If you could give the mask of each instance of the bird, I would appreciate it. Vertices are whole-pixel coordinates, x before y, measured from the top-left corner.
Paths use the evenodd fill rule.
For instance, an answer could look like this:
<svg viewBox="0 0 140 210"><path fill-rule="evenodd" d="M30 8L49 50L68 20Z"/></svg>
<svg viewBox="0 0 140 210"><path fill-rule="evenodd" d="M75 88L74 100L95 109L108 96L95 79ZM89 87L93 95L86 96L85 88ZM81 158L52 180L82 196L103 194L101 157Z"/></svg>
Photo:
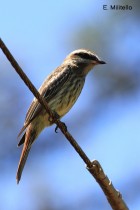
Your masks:
<svg viewBox="0 0 140 210"><path fill-rule="evenodd" d="M78 49L70 53L64 60L61 65L56 68L44 81L38 91L48 104L49 108L56 114L60 120L72 107L75 103L79 96L83 88L87 74L93 69L93 67L99 64L106 64L106 62L100 59L93 51L86 49ZM21 154L18 166L16 177L17 183L19 183L26 161L32 145L44 128L52 125L54 123L50 119L49 115L44 108L38 101L36 98L34 98L27 112L25 119L24 125L19 133L18 137L22 136L19 141L18 146L23 144L23 148Z"/></svg>

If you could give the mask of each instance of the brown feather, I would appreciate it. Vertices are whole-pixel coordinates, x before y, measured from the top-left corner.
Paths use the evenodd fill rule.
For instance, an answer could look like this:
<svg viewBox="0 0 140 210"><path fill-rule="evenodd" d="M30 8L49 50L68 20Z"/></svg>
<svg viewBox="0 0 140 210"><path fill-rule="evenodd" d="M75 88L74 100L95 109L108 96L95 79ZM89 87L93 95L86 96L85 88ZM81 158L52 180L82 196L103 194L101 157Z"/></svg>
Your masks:
<svg viewBox="0 0 140 210"><path fill-rule="evenodd" d="M28 148L24 149L23 149L19 163L16 177L17 181L17 185L18 184L21 178L22 172L26 162L29 152L31 148L30 146L30 148L26 149Z"/></svg>
<svg viewBox="0 0 140 210"><path fill-rule="evenodd" d="M31 147L32 144L35 139L36 135L36 132L31 132L33 131L29 130L24 134L26 135L22 137L25 137L20 140L22 140L21 145L23 142L24 141L25 142L23 147L19 162L17 171L16 180L17 178L17 182L18 184L21 178L22 172L26 162L28 155L30 151Z"/></svg>
<svg viewBox="0 0 140 210"><path fill-rule="evenodd" d="M18 147L22 145L25 141L25 138L26 132L25 132L18 144Z"/></svg>

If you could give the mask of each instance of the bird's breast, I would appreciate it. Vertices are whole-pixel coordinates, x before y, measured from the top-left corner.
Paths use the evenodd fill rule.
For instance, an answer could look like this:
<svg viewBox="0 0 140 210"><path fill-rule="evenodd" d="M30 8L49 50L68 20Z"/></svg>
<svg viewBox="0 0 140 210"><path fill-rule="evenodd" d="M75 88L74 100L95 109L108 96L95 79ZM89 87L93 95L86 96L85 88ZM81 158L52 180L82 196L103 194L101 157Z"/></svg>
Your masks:
<svg viewBox="0 0 140 210"><path fill-rule="evenodd" d="M82 79L77 79L73 80L74 79L70 80L66 83L63 86L56 96L51 100L49 104L51 108L51 109L56 111L60 117L64 116L72 107L76 101L80 94L82 90L84 84L84 80Z"/></svg>

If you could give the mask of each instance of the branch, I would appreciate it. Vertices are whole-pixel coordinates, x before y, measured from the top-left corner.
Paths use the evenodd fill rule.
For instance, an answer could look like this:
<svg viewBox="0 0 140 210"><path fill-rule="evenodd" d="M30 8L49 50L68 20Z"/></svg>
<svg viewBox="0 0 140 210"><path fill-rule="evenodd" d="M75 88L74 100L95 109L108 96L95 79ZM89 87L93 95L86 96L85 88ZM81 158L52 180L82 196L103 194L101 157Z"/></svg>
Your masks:
<svg viewBox="0 0 140 210"><path fill-rule="evenodd" d="M92 162L93 165L92 168L90 168L87 167L88 170L96 180L98 184L99 184L103 191L106 196L106 197L112 208L112 209L117 210L128 210L128 208L124 201L120 192L114 188L113 184L112 183L104 172L100 164L97 160L95 160L93 161Z"/></svg>
<svg viewBox="0 0 140 210"><path fill-rule="evenodd" d="M8 49L2 40L1 38L0 41L0 47L7 58L15 70L19 75L26 85L37 99L38 99L39 103L44 107L46 111L50 116L55 124L56 124L79 155L82 158L86 165L88 170L96 180L101 187L105 194L113 210L128 210L128 208L124 202L122 198L120 193L116 190L115 189L112 184L104 173L98 161L95 161L91 162L90 160L81 148L77 143L76 141L68 131L60 120L57 119L55 115L49 107L47 103L43 97L42 97L26 75L21 68Z"/></svg>

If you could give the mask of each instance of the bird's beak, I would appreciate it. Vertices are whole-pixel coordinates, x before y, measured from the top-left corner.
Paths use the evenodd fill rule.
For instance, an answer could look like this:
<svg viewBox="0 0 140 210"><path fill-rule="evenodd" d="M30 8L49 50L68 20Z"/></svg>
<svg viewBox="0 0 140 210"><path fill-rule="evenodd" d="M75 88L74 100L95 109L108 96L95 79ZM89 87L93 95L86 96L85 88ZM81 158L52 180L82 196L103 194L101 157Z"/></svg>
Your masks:
<svg viewBox="0 0 140 210"><path fill-rule="evenodd" d="M98 64L106 64L106 62L101 60L100 61L99 59Z"/></svg>

